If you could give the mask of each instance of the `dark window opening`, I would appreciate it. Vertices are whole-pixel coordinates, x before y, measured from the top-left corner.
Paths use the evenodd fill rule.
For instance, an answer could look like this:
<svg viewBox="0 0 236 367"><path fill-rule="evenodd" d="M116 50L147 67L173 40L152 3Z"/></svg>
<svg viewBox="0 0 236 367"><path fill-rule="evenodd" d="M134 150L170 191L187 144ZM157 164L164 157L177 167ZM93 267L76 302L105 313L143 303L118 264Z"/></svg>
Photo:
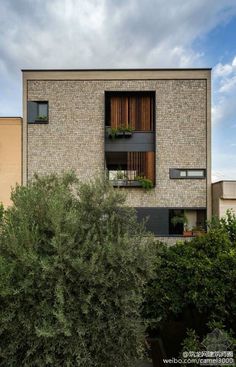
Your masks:
<svg viewBox="0 0 236 367"><path fill-rule="evenodd" d="M27 117L28 123L48 123L48 102L46 101L28 101L27 108Z"/></svg>
<svg viewBox="0 0 236 367"><path fill-rule="evenodd" d="M172 209L170 210L169 211L169 234L172 235L182 235L183 233L184 228L184 224L180 222L177 222L176 218L182 218L184 215L184 210L182 209Z"/></svg>
<svg viewBox="0 0 236 367"><path fill-rule="evenodd" d="M172 208L146 207L137 207L137 216L139 221L145 220L145 226L147 230L152 232L157 236L184 236L184 230L186 230L186 223L183 223L183 221L173 220L173 218L181 217L180 218L186 217L188 222L190 236L196 235L196 232L203 232L206 228L206 209L183 208L177 209Z"/></svg>

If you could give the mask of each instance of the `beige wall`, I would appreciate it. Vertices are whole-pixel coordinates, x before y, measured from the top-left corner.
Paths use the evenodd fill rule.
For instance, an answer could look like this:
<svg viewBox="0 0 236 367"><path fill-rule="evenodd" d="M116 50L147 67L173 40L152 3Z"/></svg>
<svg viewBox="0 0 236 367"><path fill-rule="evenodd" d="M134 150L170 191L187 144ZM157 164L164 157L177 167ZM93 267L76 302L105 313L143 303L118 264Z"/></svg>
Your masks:
<svg viewBox="0 0 236 367"><path fill-rule="evenodd" d="M235 213L236 215L236 181L219 181L221 182L214 183L212 186L212 201L213 215L220 217L224 216L226 213L227 209L232 209Z"/></svg>
<svg viewBox="0 0 236 367"><path fill-rule="evenodd" d="M6 206L10 205L11 203L10 199L11 187L14 187L16 183L22 184L21 183L21 131L22 129L21 118L0 118L0 201Z"/></svg>
<svg viewBox="0 0 236 367"><path fill-rule="evenodd" d="M230 209L232 209L236 215L236 196L235 199L220 199L220 216L224 216L225 215L227 210Z"/></svg>
<svg viewBox="0 0 236 367"><path fill-rule="evenodd" d="M24 178L25 182L32 177L34 173L44 174L71 169L75 169L79 177L83 180L104 173L104 99L105 91L129 91L147 90L156 92L156 187L148 193L142 190L132 189L126 190L128 197L128 204L133 206L150 207L206 207L208 202L208 216L211 208L210 120L210 95L211 83L209 70L153 70L148 71L64 71L33 72L27 71L23 73L24 102ZM27 125L27 115L26 106L27 100L37 101L44 100L49 100L49 124L41 125ZM170 180L169 175L169 168L207 168L207 180Z"/></svg>

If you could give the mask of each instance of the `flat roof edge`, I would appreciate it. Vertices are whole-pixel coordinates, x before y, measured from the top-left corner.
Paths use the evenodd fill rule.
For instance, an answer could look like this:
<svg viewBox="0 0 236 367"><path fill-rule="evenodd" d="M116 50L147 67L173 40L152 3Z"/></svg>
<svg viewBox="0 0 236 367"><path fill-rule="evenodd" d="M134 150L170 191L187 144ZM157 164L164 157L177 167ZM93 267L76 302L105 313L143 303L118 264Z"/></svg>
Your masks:
<svg viewBox="0 0 236 367"><path fill-rule="evenodd" d="M0 119L13 119L14 118L21 119L24 117L20 116L0 116Z"/></svg>
<svg viewBox="0 0 236 367"><path fill-rule="evenodd" d="M118 68L110 69L88 69L84 68L86 69L21 69L22 72L54 72L52 71L58 72L62 71L63 72L76 72L74 71L83 72L87 72L96 71L96 72L103 71L101 72L108 71L116 72L123 71L179 71L177 70L184 71L195 71L212 70L212 68L134 68L116 69Z"/></svg>
<svg viewBox="0 0 236 367"><path fill-rule="evenodd" d="M236 183L236 180L222 180L214 182L213 181L212 185L221 183L226 182L232 182Z"/></svg>

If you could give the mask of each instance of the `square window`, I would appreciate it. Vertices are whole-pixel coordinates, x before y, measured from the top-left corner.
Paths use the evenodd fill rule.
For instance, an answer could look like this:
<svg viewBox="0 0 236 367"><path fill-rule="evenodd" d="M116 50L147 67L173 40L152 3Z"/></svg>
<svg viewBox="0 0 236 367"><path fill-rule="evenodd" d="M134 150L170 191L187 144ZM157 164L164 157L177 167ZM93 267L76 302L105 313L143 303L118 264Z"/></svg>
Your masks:
<svg viewBox="0 0 236 367"><path fill-rule="evenodd" d="M48 102L46 101L28 101L27 106L27 119L28 123L48 123Z"/></svg>

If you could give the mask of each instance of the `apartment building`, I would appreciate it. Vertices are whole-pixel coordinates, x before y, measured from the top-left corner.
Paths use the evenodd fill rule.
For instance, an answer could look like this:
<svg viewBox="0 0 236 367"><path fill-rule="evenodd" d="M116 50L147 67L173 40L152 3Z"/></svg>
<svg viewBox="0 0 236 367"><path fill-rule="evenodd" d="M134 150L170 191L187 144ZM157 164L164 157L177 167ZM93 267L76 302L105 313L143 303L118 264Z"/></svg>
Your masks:
<svg viewBox="0 0 236 367"><path fill-rule="evenodd" d="M34 173L45 174L74 169L81 181L98 176L106 176L117 189L124 190L127 195L127 205L137 208L139 218L148 217L146 226L160 237L174 241L186 234L186 228L203 227L205 222L211 215L211 69L128 69L124 70L23 70L23 183L32 178Z"/></svg>
<svg viewBox="0 0 236 367"><path fill-rule="evenodd" d="M19 117L0 117L0 202L6 207L11 204L10 195L11 197L11 189L14 188L17 183L21 185L22 171L21 173L22 165L22 126L22 119Z"/></svg>

